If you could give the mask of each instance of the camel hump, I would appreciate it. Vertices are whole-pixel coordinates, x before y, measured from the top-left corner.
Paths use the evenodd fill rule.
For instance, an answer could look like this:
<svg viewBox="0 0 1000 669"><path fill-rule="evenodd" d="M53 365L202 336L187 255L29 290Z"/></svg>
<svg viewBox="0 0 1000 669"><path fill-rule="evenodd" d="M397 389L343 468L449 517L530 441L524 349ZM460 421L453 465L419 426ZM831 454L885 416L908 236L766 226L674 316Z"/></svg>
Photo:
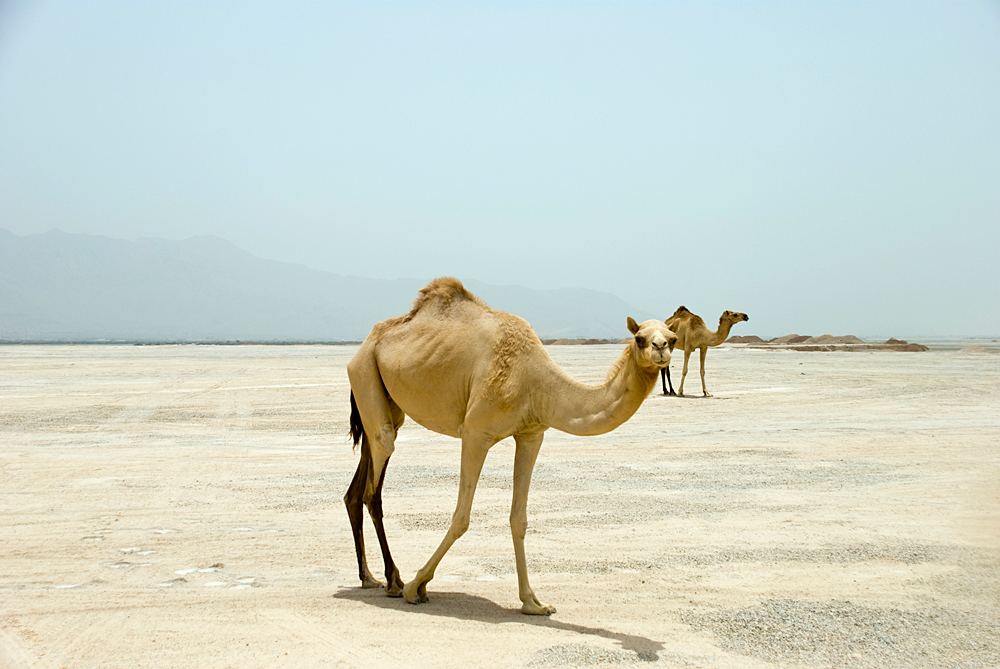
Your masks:
<svg viewBox="0 0 1000 669"><path fill-rule="evenodd" d="M459 280L453 277L439 277L429 282L425 287L420 290L411 310L411 315L416 313L422 306L434 300L439 299L447 303L457 299L470 301L479 305L486 306L483 302L467 290Z"/></svg>
<svg viewBox="0 0 1000 669"><path fill-rule="evenodd" d="M671 317L672 318L691 313L686 307L682 305L683 306L679 306Z"/></svg>

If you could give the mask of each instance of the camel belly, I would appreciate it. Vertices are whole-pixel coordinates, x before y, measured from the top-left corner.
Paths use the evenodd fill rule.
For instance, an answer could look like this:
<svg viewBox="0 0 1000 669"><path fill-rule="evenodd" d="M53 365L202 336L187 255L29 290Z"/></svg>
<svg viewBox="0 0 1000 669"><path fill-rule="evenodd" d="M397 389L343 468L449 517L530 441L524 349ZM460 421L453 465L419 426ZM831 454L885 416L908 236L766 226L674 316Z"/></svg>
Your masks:
<svg viewBox="0 0 1000 669"><path fill-rule="evenodd" d="M412 420L431 431L460 439L468 401L467 393L456 392L455 388L428 382L420 377L402 378L395 376L388 378L384 376L383 381L390 398Z"/></svg>
<svg viewBox="0 0 1000 669"><path fill-rule="evenodd" d="M433 432L456 438L461 438L461 425L456 427L450 423L446 424L438 423L419 418L409 414L407 414L410 418L423 427Z"/></svg>

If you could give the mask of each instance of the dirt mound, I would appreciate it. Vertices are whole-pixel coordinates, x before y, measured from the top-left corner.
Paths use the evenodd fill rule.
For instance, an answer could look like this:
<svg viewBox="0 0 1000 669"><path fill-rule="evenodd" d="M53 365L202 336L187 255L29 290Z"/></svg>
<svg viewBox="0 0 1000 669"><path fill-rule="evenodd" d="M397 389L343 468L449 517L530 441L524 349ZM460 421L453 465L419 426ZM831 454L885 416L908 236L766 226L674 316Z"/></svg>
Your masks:
<svg viewBox="0 0 1000 669"><path fill-rule="evenodd" d="M811 344L863 344L867 342L853 335L835 336L827 334L817 337L811 337L802 343Z"/></svg>
<svg viewBox="0 0 1000 669"><path fill-rule="evenodd" d="M928 347L920 344L910 343L904 340L898 340L894 338L891 338L882 344L882 347L897 351L914 352L918 352L929 351Z"/></svg>
<svg viewBox="0 0 1000 669"><path fill-rule="evenodd" d="M811 337L795 334L790 334L784 336L775 338L768 341L767 343L782 345L803 343Z"/></svg>

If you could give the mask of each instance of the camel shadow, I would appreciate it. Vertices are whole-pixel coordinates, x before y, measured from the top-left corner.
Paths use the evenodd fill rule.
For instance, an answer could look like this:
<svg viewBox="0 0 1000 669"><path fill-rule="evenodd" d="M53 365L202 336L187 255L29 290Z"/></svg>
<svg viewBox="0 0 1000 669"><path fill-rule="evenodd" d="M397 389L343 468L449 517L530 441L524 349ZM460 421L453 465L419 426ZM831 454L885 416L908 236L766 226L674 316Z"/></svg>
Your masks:
<svg viewBox="0 0 1000 669"><path fill-rule="evenodd" d="M659 396L666 399L677 400L704 400L717 399L714 395L710 397L706 397L702 395L693 395L689 394L681 395L665 395L661 393Z"/></svg>
<svg viewBox="0 0 1000 669"><path fill-rule="evenodd" d="M505 608L486 598L459 592L434 592L428 602L418 605L409 604L404 599L387 597L382 589L341 588L332 598L359 602L384 609L403 610L418 615L427 615L496 624L509 624L513 623L538 626L567 631L586 636L595 636L612 640L624 650L635 654L639 661L654 662L659 659L658 652L664 649L664 644L644 637L614 632L601 628L589 627L566 622L553 617L523 615L518 608Z"/></svg>
<svg viewBox="0 0 1000 669"><path fill-rule="evenodd" d="M733 399L729 397L713 395L706 397L700 394L694 395L690 394L680 395L666 395L658 392L657 396L665 399L676 400L703 400L707 401L712 400L722 400Z"/></svg>

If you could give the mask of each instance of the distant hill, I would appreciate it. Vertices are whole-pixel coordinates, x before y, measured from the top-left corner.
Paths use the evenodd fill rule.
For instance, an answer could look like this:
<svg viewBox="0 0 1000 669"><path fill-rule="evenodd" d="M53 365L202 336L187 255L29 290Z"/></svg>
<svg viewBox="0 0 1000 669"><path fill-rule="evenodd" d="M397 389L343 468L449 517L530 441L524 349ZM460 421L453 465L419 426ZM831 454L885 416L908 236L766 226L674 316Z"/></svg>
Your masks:
<svg viewBox="0 0 1000 669"><path fill-rule="evenodd" d="M0 341L360 341L376 322L407 312L418 290L432 277L388 281L345 276L312 270L304 266L260 259L217 237L195 237L181 241L149 238L132 241L54 231L19 237L0 227ZM626 335L625 318L631 315L639 321L654 317L607 293L583 289L536 290L517 286L494 286L458 277L491 307L523 316L542 338L620 338Z"/></svg>

